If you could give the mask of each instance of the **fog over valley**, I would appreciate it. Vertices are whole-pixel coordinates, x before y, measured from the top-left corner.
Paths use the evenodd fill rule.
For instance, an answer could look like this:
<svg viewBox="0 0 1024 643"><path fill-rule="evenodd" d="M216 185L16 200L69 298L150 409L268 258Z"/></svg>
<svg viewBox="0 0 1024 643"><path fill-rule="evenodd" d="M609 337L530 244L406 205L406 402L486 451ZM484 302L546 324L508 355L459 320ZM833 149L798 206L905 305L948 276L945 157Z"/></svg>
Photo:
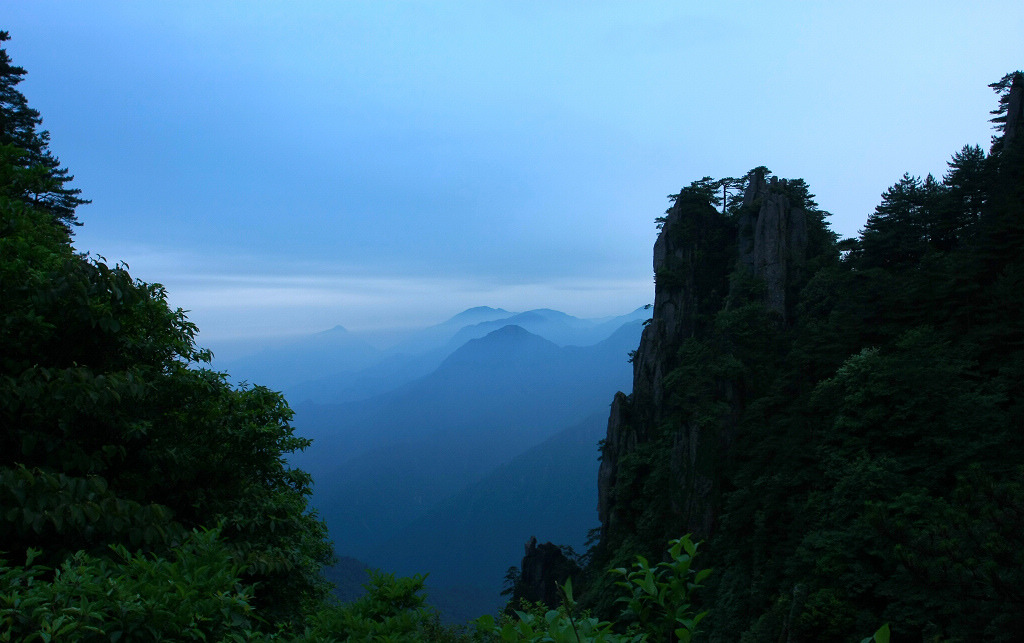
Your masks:
<svg viewBox="0 0 1024 643"><path fill-rule="evenodd" d="M629 386L633 372L628 359L651 312L647 306L613 318L581 319L548 308L518 313L476 306L440 324L409 333L402 343L380 351L339 327L244 357L226 366L234 378L264 383L284 390L297 414L293 422L299 435L313 439L316 446L292 457L291 462L314 475L314 505L328 524L337 552L400 573L430 572L432 595L438 596L472 586L474 601L461 600L457 617L498 607L501 577L523 543L537 532L583 551L588 531L596 526L595 490L598 451L611 395Z"/></svg>

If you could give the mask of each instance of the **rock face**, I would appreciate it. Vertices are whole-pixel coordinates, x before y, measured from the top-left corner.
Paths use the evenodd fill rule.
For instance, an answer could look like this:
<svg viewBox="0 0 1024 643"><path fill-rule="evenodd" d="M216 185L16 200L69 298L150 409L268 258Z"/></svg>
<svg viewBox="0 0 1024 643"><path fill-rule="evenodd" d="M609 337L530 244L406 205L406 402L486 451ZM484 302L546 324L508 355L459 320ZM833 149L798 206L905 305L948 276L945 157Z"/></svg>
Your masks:
<svg viewBox="0 0 1024 643"><path fill-rule="evenodd" d="M739 263L763 281L767 308L786 320L787 286L797 278L802 267L807 245L807 229L806 212L800 207L793 207L787 194L788 182L772 176L770 183L766 182L763 167L752 171L744 196L743 205L739 219Z"/></svg>
<svg viewBox="0 0 1024 643"><path fill-rule="evenodd" d="M527 542L521 565L521 576L513 596L513 604L517 604L517 599L543 603L551 609L555 609L562 602L558 587L578 573L579 569L575 562L566 557L559 547L549 542L538 545L535 536Z"/></svg>
<svg viewBox="0 0 1024 643"><path fill-rule="evenodd" d="M697 539L708 537L714 528L718 481L717 462L730 445L733 437L727 425L711 430L694 422L672 421L664 381L679 364L678 351L689 337L700 337L714 313L729 305L730 274L747 272L762 282L764 306L784 324L788 319L789 294L803 267L807 244L807 214L792 201L802 198L792 184L774 177L767 181L764 167L750 172L741 207L731 218L717 211L705 196L684 190L665 216L662 230L654 246L655 300L652 319L648 322L633 360L634 374L632 395L617 393L613 399L598 478L602 546L607 546L609 534L629 525L622 525L624 507L615 498L629 492L617 488L621 460L656 435L669 435L667 451L658 457L669 458L673 519ZM719 396L734 407L739 407L728 382L721 383ZM720 424L729 425L728 412Z"/></svg>
<svg viewBox="0 0 1024 643"><path fill-rule="evenodd" d="M633 393L628 397L620 392L614 396L599 474L599 515L603 540L619 519L612 493L617 481L620 458L648 440L665 421L664 379L674 367L676 353L683 342L697 332L701 315L706 315L728 290L727 276L731 253L715 253L714 248L735 245L734 226L709 203L682 191L664 218L661 232L654 246L655 299L652 318L644 329L639 347L633 358ZM679 447L682 452L691 447L684 439ZM685 426L679 430L687 434Z"/></svg>

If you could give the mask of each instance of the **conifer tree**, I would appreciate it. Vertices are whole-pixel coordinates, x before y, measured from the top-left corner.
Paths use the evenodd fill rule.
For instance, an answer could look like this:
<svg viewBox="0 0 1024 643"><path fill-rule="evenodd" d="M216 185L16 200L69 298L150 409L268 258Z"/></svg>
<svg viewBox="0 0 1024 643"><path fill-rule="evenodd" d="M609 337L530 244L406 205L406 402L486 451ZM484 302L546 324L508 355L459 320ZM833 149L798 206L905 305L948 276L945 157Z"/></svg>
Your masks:
<svg viewBox="0 0 1024 643"><path fill-rule="evenodd" d="M39 112L29 106L26 98L17 88L26 73L24 68L14 65L6 50L0 47L0 147L5 160L13 161L16 165L31 172L14 186L4 186L17 193L4 195L19 199L49 213L54 221L69 231L73 225L79 225L75 213L76 207L90 202L79 197L81 190L67 186L74 178L49 149L49 131L38 129L42 122ZM0 30L0 43L8 41L10 37L8 32Z"/></svg>
<svg viewBox="0 0 1024 643"><path fill-rule="evenodd" d="M215 641L225 627L299 625L305 614L321 605L327 589L319 571L333 557L324 524L308 509L311 476L288 465L286 455L310 444L292 433L290 409L281 395L261 387L234 387L225 375L203 367L211 355L194 344L196 329L181 310L169 307L163 286L136 281L123 265L113 266L77 253L69 241L79 191L64 187L71 178L48 149L46 133L35 130L41 119L15 87L25 72L0 50L0 134L0 462L0 640L32 640L47 628L47 610L23 601L25 586L59 580L53 570L66 567L66 579L86 568L102 576L133 578L129 596L110 593L90 598L93 581L42 599L99 605L95 621L69 613L63 619L99 633L101 640L153 640L171 637L157 623L163 603L181 592L181 618ZM184 595L211 591L222 608L205 603L218 617L190 607ZM138 608L140 627L157 627L148 634L130 634L125 612ZM172 618L167 628L187 639ZM157 571L146 581L138 566ZM129 581L101 581L120 586Z"/></svg>
<svg viewBox="0 0 1024 643"><path fill-rule="evenodd" d="M863 261L870 267L898 268L914 263L923 255L927 241L927 198L935 180L925 181L905 173L902 178L882 195L882 202L868 219L862 233Z"/></svg>

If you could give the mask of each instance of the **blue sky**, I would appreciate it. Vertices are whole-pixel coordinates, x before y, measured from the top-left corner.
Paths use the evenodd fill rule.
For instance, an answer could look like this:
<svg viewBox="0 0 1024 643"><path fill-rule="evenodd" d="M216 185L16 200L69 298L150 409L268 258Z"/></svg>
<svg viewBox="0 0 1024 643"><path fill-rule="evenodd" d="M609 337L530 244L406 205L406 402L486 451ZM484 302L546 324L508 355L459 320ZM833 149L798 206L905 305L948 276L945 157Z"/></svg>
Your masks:
<svg viewBox="0 0 1024 643"><path fill-rule="evenodd" d="M855 235L885 189L905 173L942 175L950 155L965 144L988 144L994 96L986 85L1023 66L1024 3L1014 2L495 2L84 2L0 0L1 28L10 30L9 54L30 73L20 88L42 114L56 152L93 204L80 208L76 247L128 264L137 277L166 284L173 304L190 310L204 344L229 351L233 342L315 331L341 324L353 330L399 328L436 323L470 306L489 305L518 310L548 306L584 317L618 314L652 301L651 249L667 195L701 176L737 176L760 164L785 177L804 177L840 235Z"/></svg>

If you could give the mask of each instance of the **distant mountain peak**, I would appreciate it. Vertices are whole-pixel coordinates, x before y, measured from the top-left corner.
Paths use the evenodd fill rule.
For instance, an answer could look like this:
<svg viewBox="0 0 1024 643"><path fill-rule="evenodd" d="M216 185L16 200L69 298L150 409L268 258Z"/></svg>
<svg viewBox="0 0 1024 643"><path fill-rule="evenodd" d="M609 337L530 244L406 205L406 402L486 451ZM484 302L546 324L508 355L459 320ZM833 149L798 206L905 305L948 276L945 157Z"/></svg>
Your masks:
<svg viewBox="0 0 1024 643"><path fill-rule="evenodd" d="M515 324L510 324L502 327L489 333L486 337L499 337L503 336L508 337L515 337L538 336Z"/></svg>
<svg viewBox="0 0 1024 643"><path fill-rule="evenodd" d="M349 332L345 327L339 324L329 329L316 333L317 335L338 334L348 334Z"/></svg>
<svg viewBox="0 0 1024 643"><path fill-rule="evenodd" d="M569 318L576 319L574 316L560 311L548 308L541 308L537 309L533 309L522 314L532 314L549 318Z"/></svg>
<svg viewBox="0 0 1024 643"><path fill-rule="evenodd" d="M487 306L477 306L465 310L459 313L442 323L442 325L449 325L455 323L467 323L472 324L487 320L492 320L511 316L516 314L500 308L495 308Z"/></svg>
<svg viewBox="0 0 1024 643"><path fill-rule="evenodd" d="M539 344L557 346L557 345L543 337L528 330L516 324L507 324L496 330L490 332L482 338L471 340L467 344L483 345L488 344L494 345L503 344L510 342L522 343L523 342L531 342L535 344Z"/></svg>
<svg viewBox="0 0 1024 643"><path fill-rule="evenodd" d="M559 350L556 344L515 324L508 324L481 337L468 341L449 356L443 364L449 366L460 363L486 361L500 361L532 359L541 354L546 355Z"/></svg>
<svg viewBox="0 0 1024 643"><path fill-rule="evenodd" d="M507 313L508 311L499 308L495 308L487 306L475 306L477 307L472 307L455 316L481 313Z"/></svg>

